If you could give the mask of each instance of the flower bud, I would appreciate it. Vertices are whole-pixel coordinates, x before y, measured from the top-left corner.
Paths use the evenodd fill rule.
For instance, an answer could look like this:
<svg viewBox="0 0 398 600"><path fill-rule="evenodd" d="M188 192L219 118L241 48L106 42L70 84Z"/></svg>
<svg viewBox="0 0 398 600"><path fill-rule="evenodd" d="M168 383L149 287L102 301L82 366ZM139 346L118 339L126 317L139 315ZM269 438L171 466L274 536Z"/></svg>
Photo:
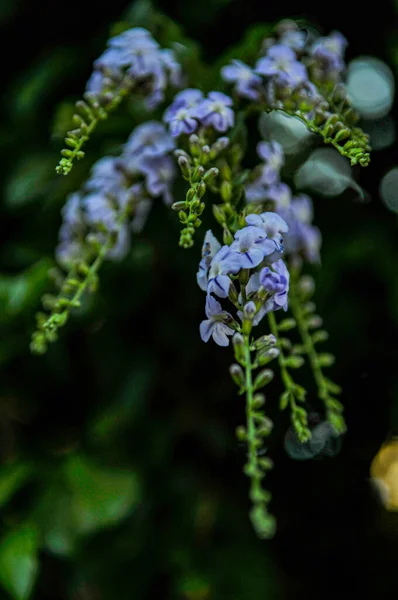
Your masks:
<svg viewBox="0 0 398 600"><path fill-rule="evenodd" d="M265 398L264 394L258 393L254 395L254 396L252 405L254 409L258 409L265 405Z"/></svg>
<svg viewBox="0 0 398 600"><path fill-rule="evenodd" d="M178 160L178 164L181 170L182 174L185 179L189 180L191 175L191 168L187 159L185 156L179 156Z"/></svg>
<svg viewBox="0 0 398 600"><path fill-rule="evenodd" d="M202 198L204 195L206 191L206 184L202 181L201 181L198 186L196 190L196 191L198 198Z"/></svg>
<svg viewBox="0 0 398 600"><path fill-rule="evenodd" d="M243 312L246 319L252 320L256 313L256 306L254 302L250 301L244 305Z"/></svg>
<svg viewBox="0 0 398 600"><path fill-rule="evenodd" d="M243 388L244 388L245 384L244 374L242 368L237 364L232 364L229 369L231 377L238 387Z"/></svg>
<svg viewBox="0 0 398 600"><path fill-rule="evenodd" d="M243 336L239 333L235 333L232 339L232 343L234 351L235 358L242 366L245 362L244 345L244 340Z"/></svg>
<svg viewBox="0 0 398 600"><path fill-rule="evenodd" d="M199 156L201 152L201 148L198 136L196 134L192 134L189 138L189 148L191 155L197 157Z"/></svg>
<svg viewBox="0 0 398 600"><path fill-rule="evenodd" d="M268 334L270 335L264 335L257 339L254 343L254 347L257 351L258 350L272 346L276 345L277 341L276 337L272 334Z"/></svg>
<svg viewBox="0 0 398 600"><path fill-rule="evenodd" d="M211 168L212 169L207 170L203 177L203 181L206 183L212 183L218 175L220 170L215 167Z"/></svg>
<svg viewBox="0 0 398 600"><path fill-rule="evenodd" d="M272 370L268 369L263 369L257 376L254 382L254 390L257 390L263 387L271 381L274 375Z"/></svg>
<svg viewBox="0 0 398 600"><path fill-rule="evenodd" d="M228 296L232 303L235 304L238 302L238 293L236 287L232 281L231 280L231 284L230 284Z"/></svg>
<svg viewBox="0 0 398 600"><path fill-rule="evenodd" d="M263 350L258 352L256 356L256 361L259 366L263 366L265 365L272 360L278 357L280 353L279 349L275 347L272 347L267 350Z"/></svg>

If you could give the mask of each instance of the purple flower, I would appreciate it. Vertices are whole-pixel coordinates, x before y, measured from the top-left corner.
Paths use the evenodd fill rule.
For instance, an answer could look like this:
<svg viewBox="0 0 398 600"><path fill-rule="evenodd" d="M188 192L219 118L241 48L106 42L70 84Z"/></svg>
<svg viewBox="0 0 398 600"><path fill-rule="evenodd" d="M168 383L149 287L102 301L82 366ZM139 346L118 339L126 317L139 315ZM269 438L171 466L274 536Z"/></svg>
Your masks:
<svg viewBox="0 0 398 600"><path fill-rule="evenodd" d="M240 264L242 269L251 269L259 265L263 260L265 256L272 254L275 249L275 244L270 240L266 239L266 235L263 230L257 227L249 226L250 227L245 227L235 233L235 240L231 246L231 250L240 253Z"/></svg>
<svg viewBox="0 0 398 600"><path fill-rule="evenodd" d="M143 197L143 198L135 202L135 208L133 218L131 224L131 230L135 233L140 233L145 225L150 211L152 207L153 201L152 199Z"/></svg>
<svg viewBox="0 0 398 600"><path fill-rule="evenodd" d="M279 178L280 171L284 163L284 155L282 147L279 143L272 141L269 143L262 141L257 146L257 152L259 156L265 163L260 178L264 184L269 185L276 183Z"/></svg>
<svg viewBox="0 0 398 600"><path fill-rule="evenodd" d="M84 186L87 191L99 191L104 194L118 194L124 183L124 176L120 168L119 169L121 162L119 158L111 157L103 157L94 164L91 170L89 178Z"/></svg>
<svg viewBox="0 0 398 600"><path fill-rule="evenodd" d="M163 118L164 121L169 124L170 132L173 137L177 137L182 134L191 134L197 129L198 123L195 117L195 112L194 110L203 99L203 94L200 90L189 88L178 93L175 97L172 103L165 112Z"/></svg>
<svg viewBox="0 0 398 600"><path fill-rule="evenodd" d="M257 214L251 214L246 217L246 221L248 225L253 226L263 232L268 240L273 242L273 251L277 250L277 252L282 253L284 248L284 239L282 234L287 232L289 228L284 219L274 212L265 212L259 215Z"/></svg>
<svg viewBox="0 0 398 600"><path fill-rule="evenodd" d="M335 54L343 58L346 48L348 44L347 40L341 33L337 31L333 31L329 36L324 37L320 37L316 40L311 49L312 53L316 53L318 49L325 49L330 52Z"/></svg>
<svg viewBox="0 0 398 600"><path fill-rule="evenodd" d="M289 281L290 277L289 272L283 260L281 259L275 262L274 262L271 268L265 267L261 270L259 279L261 284L265 290L272 294L272 298L266 303L271 302L272 310L276 310L282 307L286 312L288 304L288 299Z"/></svg>
<svg viewBox="0 0 398 600"><path fill-rule="evenodd" d="M248 203L259 203L265 201L267 198L267 187L264 183L260 177L251 183L245 186L245 191L246 199Z"/></svg>
<svg viewBox="0 0 398 600"><path fill-rule="evenodd" d="M338 32L332 32L331 36L318 38L313 45L311 49L311 55L315 61L311 64L313 77L317 80L324 82L324 81L339 82L346 68L343 58L345 50L348 41Z"/></svg>
<svg viewBox="0 0 398 600"><path fill-rule="evenodd" d="M202 101L195 109L195 115L201 122L204 126L213 127L216 131L223 132L234 125L235 116L234 115L234 111L230 108L233 104L232 98L220 92L213 91L208 94L208 98Z"/></svg>
<svg viewBox="0 0 398 600"><path fill-rule="evenodd" d="M175 143L163 124L157 121L149 121L136 127L128 139L124 147L124 155L135 157L139 159L145 156L158 156L166 154L175 148Z"/></svg>
<svg viewBox="0 0 398 600"><path fill-rule="evenodd" d="M207 342L210 338L212 336L215 343L221 346L229 346L229 341L228 336L232 336L235 332L225 323L232 322L232 316L227 312L222 310L221 304L212 296L208 293L206 300L206 306L205 310L207 318L200 325L200 333L202 341Z"/></svg>
<svg viewBox="0 0 398 600"><path fill-rule="evenodd" d="M87 85L87 90L96 94L101 94L109 91L112 95L112 90L126 75L134 82L145 85L139 90L146 95L145 101L149 109L154 109L163 99L165 90L169 82L173 85L179 85L181 78L180 67L175 58L173 51L168 49L162 50L149 32L141 28L133 28L109 40L108 47L102 55L94 64L94 73L90 78Z"/></svg>
<svg viewBox="0 0 398 600"><path fill-rule="evenodd" d="M228 274L235 274L241 269L241 258L238 253L231 250L230 246L224 245L217 253L212 260L210 267L207 290L208 294L213 293L222 298L227 297L231 283L231 280Z"/></svg>
<svg viewBox="0 0 398 600"><path fill-rule="evenodd" d="M304 50L306 44L307 36L308 36L307 32L294 28L289 29L282 34L279 40L280 44L287 46L296 52Z"/></svg>
<svg viewBox="0 0 398 600"><path fill-rule="evenodd" d="M237 94L243 98L247 98L255 101L260 99L261 95L259 89L262 82L261 78L247 65L239 60L232 60L232 64L224 66L221 70L221 75L224 80L229 82L236 83L234 88Z"/></svg>
<svg viewBox="0 0 398 600"><path fill-rule="evenodd" d="M118 229L118 215L117 208L112 201L111 197L99 191L87 194L83 199L82 204L84 209L87 222L91 227L96 228L100 225L107 230L116 232Z"/></svg>
<svg viewBox="0 0 398 600"><path fill-rule="evenodd" d="M293 198L290 208L279 212L289 225L289 234L287 237L285 250L287 254L297 254L302 253L308 262L314 263L320 261L320 257L321 235L319 229L311 224L313 216L312 203L311 199L307 196L303 194Z"/></svg>
<svg viewBox="0 0 398 600"><path fill-rule="evenodd" d="M213 234L211 230L207 230L202 248L202 258L199 264L197 275L197 282L199 286L203 291L207 291L208 281L208 274L210 265L213 258L221 248L221 245L218 241Z"/></svg>
<svg viewBox="0 0 398 600"><path fill-rule="evenodd" d="M118 228L117 233L117 238L115 243L112 248L108 251L107 255L107 259L118 261L123 260L127 255L130 250L131 246L131 238L128 226L126 224Z"/></svg>
<svg viewBox="0 0 398 600"><path fill-rule="evenodd" d="M170 189L176 174L175 165L170 156L145 156L140 162L141 171L146 175L146 188L149 194L154 197L162 196L165 204L170 205L172 201L171 193Z"/></svg>
<svg viewBox="0 0 398 600"><path fill-rule="evenodd" d="M255 71L260 74L266 76L276 76L277 81L283 85L297 85L302 83L308 79L306 68L302 63L297 60L295 52L290 48L282 44L277 44L268 49L266 56L257 61Z"/></svg>
<svg viewBox="0 0 398 600"><path fill-rule="evenodd" d="M290 188L287 184L281 183L277 183L270 186L266 191L266 198L275 202L275 206L276 210L287 208L290 206L291 200L291 192Z"/></svg>

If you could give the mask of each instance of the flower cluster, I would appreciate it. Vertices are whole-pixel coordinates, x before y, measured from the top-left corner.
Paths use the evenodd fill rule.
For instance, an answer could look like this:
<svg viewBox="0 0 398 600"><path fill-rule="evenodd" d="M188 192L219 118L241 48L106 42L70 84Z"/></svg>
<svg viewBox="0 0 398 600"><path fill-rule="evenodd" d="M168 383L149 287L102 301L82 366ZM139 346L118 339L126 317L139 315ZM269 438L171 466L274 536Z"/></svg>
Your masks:
<svg viewBox="0 0 398 600"><path fill-rule="evenodd" d="M214 91L210 92L206 98L199 89L186 89L176 95L172 104L169 106L164 115L164 121L168 124L170 132L173 137L177 137L183 134L189 135L197 131L200 126L207 129L212 129L218 132L225 132L233 126L235 121L235 116L232 107L233 102L230 97L220 92Z"/></svg>
<svg viewBox="0 0 398 600"><path fill-rule="evenodd" d="M221 75L223 79L234 86L234 92L239 99L247 100L262 110L280 109L301 119L312 132L322 135L325 141L334 145L341 154L350 158L352 164L368 165L369 159L369 139L356 125L357 117L350 107L343 81L346 70L344 55L347 42L343 35L338 32L332 32L329 36L315 38L299 29L294 22L284 22L276 29L276 37L266 39L259 56L253 67L236 59L222 68Z"/></svg>
<svg viewBox="0 0 398 600"><path fill-rule="evenodd" d="M164 99L165 91L168 85L179 87L182 83L181 67L171 49L161 49L148 31L142 28L133 28L109 40L108 47L99 59L95 60L93 72L87 83L84 101L77 102L74 120L77 128L68 132L65 142L68 147L61 152L63 156L57 168L57 172L65 175L69 173L75 159L80 159L85 155L81 149L92 133L100 120L104 120L122 101L126 96L133 92L142 96L149 110L155 109Z"/></svg>
<svg viewBox="0 0 398 600"><path fill-rule="evenodd" d="M307 195L301 194L293 197L290 187L285 183L281 182L280 177L281 169L284 163L284 156L282 147L276 141L267 142L261 141L257 147L257 153L263 162L253 170L253 180L247 184L245 190L247 202L252 204L269 202L273 202L273 209L285 220L289 227L289 235L286 240L285 249L286 254L302 255L307 262L319 262L319 254L321 243L321 235L319 229L312 225L313 215L312 201Z"/></svg>
<svg viewBox="0 0 398 600"><path fill-rule="evenodd" d="M126 142L120 157L104 157L93 166L91 174L82 191L74 193L69 197L63 210L63 223L60 230L60 243L56 252L59 263L68 267L76 259L86 257L90 246L86 242L104 243L110 234L115 239L107 254L108 258L121 259L127 254L130 247L130 230L139 231L143 226L153 199L161 196L166 204L171 204L171 188L176 172L173 159L169 154L174 148L174 141L160 122L150 121L137 127Z"/></svg>
<svg viewBox="0 0 398 600"><path fill-rule="evenodd" d="M87 84L87 92L102 96L112 92L117 86L141 86L147 106L152 109L156 107L163 101L165 90L169 82L175 86L181 86L181 67L177 61L173 51L169 49L161 49L158 44L147 30L142 28L132 28L110 39L106 51L94 62L94 70Z"/></svg>
<svg viewBox="0 0 398 600"><path fill-rule="evenodd" d="M207 293L206 306L206 320L201 323L200 330L202 340L206 342L212 337L218 345L225 346L229 343L228 337L241 328L229 312L224 311L214 296L222 299L229 298L238 311L237 315L242 321L246 315L256 326L267 312L281 308L287 309L287 294L289 286L289 273L281 257L284 249L283 234L287 232L288 226L277 213L267 212L260 215L250 215L246 217L247 226L237 231L231 244L222 246L213 235L211 231L207 232L202 250L202 257L197 275L197 281L200 288ZM236 289L234 280L239 280L241 284L240 294Z"/></svg>
<svg viewBox="0 0 398 600"><path fill-rule="evenodd" d="M235 125L235 116L232 99L221 92L210 92L206 98L199 89L189 88L177 94L172 103L164 113L163 119L168 126L171 135L179 140L179 146L175 152L183 177L189 182L190 188L187 193L185 201L178 202L172 207L179 212L180 220L184 227L181 233L180 246L187 248L193 246L193 236L196 228L200 226L201 222L199 218L204 209L205 205L202 199L208 187L215 191L219 191L224 195L229 193L229 182L221 184L219 188L215 187L214 182L218 175L217 160L230 145L230 139L224 135L219 135L227 132Z"/></svg>

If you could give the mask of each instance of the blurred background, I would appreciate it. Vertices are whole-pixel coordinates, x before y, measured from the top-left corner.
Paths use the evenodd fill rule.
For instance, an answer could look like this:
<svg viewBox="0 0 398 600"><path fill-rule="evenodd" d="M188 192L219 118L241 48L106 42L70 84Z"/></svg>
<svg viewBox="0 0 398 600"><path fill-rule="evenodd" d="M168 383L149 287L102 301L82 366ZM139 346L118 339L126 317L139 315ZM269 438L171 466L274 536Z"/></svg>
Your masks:
<svg viewBox="0 0 398 600"><path fill-rule="evenodd" d="M395 592L398 543L398 512L386 509L370 480L371 463L382 445L398 432L398 146L396 140L397 109L393 102L398 60L398 1L392 0L353 10L347 1L257 4L254 0L162 0L158 2L115 0L106 5L80 0L58 3L41 0L0 0L0 22L3 53L0 140L1 199L0 208L0 598L51 600L209 600L391 598ZM337 28L349 39L347 60L362 57L349 67L349 91L375 147L369 168L351 171L333 153L316 157L323 163L321 180L311 180L307 162L302 165L295 184L310 191L315 200L315 220L323 234L322 268L312 270L317 283L316 302L330 336L327 349L338 356L330 376L343 386L348 432L337 456L304 461L288 456L284 447L289 415L277 413L278 381L269 388L268 407L276 425L269 441L269 455L276 463L265 484L273 493L271 508L278 521L278 535L268 543L255 538L248 517L248 481L242 473L246 449L236 442L234 431L244 418L244 406L228 376L229 353L200 341L197 328L203 313L203 297L195 283L200 244L185 252L177 244L179 226L174 214L159 203L126 261L103 268L100 293L86 302L44 357L31 356L29 342L41 295L51 287L49 275L61 220L60 211L67 194L80 187L95 159L117 149L140 117L139 108L126 106L103 125L87 148L87 157L65 178L54 172L75 102L82 93L94 59L102 52L114 23L124 20L149 27L164 45L178 41L189 45L193 74L201 55L211 82L213 63L233 54L244 59L261 23L288 17L309 21L324 35ZM390 494L398 488L396 443L378 460L396 476L389 476ZM253 27L244 45L240 42L248 27ZM309 372L303 379L311 387Z"/></svg>

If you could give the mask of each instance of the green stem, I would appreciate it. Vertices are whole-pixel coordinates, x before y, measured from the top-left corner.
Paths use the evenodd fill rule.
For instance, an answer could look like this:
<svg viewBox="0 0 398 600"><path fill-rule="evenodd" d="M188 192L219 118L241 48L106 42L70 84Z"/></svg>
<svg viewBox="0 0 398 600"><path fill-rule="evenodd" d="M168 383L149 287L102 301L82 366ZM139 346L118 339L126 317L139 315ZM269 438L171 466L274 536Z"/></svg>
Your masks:
<svg viewBox="0 0 398 600"><path fill-rule="evenodd" d="M291 409L291 419L299 440L303 443L309 440L311 435L308 425L307 414L304 408L297 405L296 400L302 401L305 395L305 391L302 387L295 383L288 371L286 365L286 361L281 344L278 340L278 347L280 351L278 359L282 380L285 388L285 392L281 397L281 407L283 408L289 404ZM277 323L275 317L274 312L270 310L268 317L271 333L279 340L279 333ZM285 399L287 400L285 405Z"/></svg>
<svg viewBox="0 0 398 600"><path fill-rule="evenodd" d="M285 362L285 357L280 342L278 341L278 348L280 352L278 358L278 362L283 382L286 390L293 391L295 387L294 381L292 379L286 367ZM274 312L270 311L268 314L268 319L271 332L277 340L279 339L279 334ZM294 403L294 396L293 401Z"/></svg>
<svg viewBox="0 0 398 600"><path fill-rule="evenodd" d="M256 431L253 416L253 386L252 373L253 367L251 361L250 344L249 335L244 336L245 345L244 347L245 369L246 404L247 443L248 447L248 467L251 471L255 472L257 468L256 435ZM251 485L252 489L257 480L254 478L251 479Z"/></svg>
<svg viewBox="0 0 398 600"><path fill-rule="evenodd" d="M293 316L295 318L304 349L307 355L317 388L319 399L324 403L328 420L336 429L340 433L344 433L345 429L345 424L341 414L342 409L333 397L330 392L328 380L324 375L320 362L319 356L317 352L299 299L295 290L295 283L297 283L297 277L293 278L289 300Z"/></svg>

